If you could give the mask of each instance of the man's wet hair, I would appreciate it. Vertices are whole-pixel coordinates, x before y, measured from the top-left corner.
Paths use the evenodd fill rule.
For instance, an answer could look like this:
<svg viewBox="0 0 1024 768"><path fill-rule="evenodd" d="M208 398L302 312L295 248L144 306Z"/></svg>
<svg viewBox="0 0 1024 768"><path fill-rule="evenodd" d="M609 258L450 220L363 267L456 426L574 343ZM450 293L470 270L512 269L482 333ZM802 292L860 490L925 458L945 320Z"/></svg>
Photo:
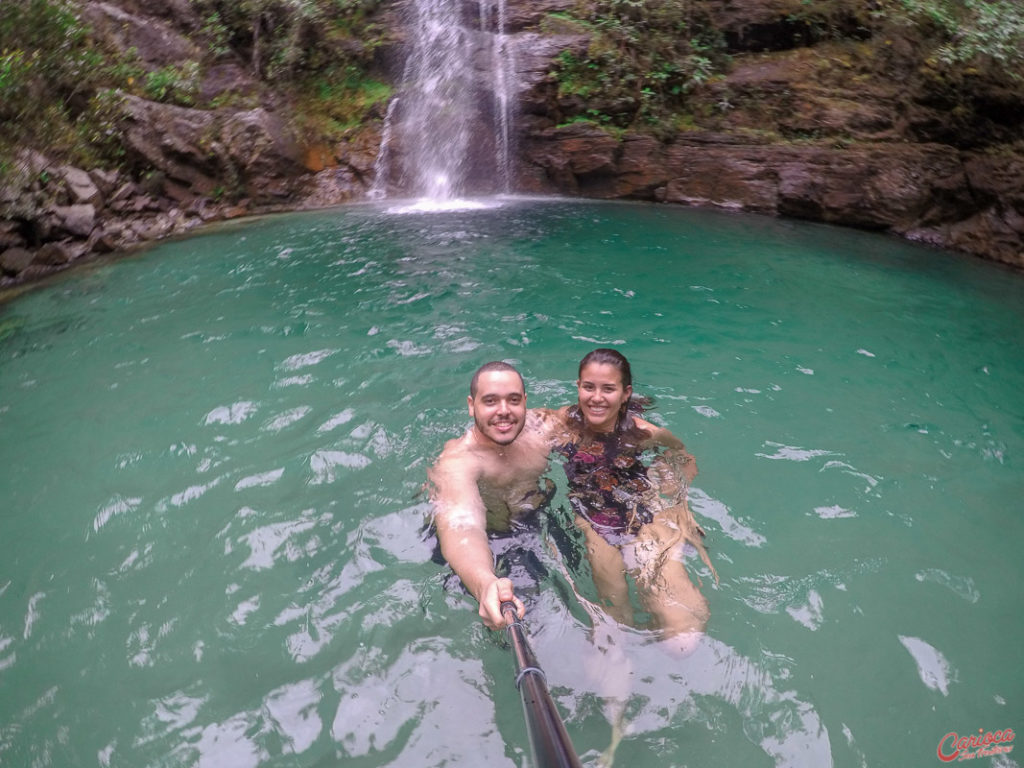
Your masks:
<svg viewBox="0 0 1024 768"><path fill-rule="evenodd" d="M485 373L492 372L513 372L518 376L525 393L525 384L522 376L518 370L510 364L502 361L491 361L483 365L473 374L470 384L470 396L475 398L476 396L480 376Z"/></svg>

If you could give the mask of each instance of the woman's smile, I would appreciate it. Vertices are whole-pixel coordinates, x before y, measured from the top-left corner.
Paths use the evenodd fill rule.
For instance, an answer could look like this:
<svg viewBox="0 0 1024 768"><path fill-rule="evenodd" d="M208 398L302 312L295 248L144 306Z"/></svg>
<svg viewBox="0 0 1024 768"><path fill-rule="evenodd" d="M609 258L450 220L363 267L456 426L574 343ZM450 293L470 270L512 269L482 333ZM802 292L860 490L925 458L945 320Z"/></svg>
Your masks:
<svg viewBox="0 0 1024 768"><path fill-rule="evenodd" d="M632 393L632 386L623 385L621 372L613 365L605 363L589 363L582 368L577 384L579 405L586 423L590 429L600 432L610 432L614 430L622 408L628 401Z"/></svg>

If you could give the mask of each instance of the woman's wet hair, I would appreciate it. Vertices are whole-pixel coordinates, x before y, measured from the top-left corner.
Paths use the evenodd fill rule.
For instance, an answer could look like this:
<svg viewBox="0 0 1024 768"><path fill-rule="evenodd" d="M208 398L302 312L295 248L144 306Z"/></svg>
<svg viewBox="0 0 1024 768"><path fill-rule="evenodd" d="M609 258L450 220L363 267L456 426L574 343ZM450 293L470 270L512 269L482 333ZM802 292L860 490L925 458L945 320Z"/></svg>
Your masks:
<svg viewBox="0 0 1024 768"><path fill-rule="evenodd" d="M635 445L647 437L646 431L637 426L634 419L653 407L653 401L646 397L633 394L621 409L614 432L620 443L626 444L631 443ZM578 368L578 377L582 377L582 370L589 364L606 364L615 367L620 373L622 386L632 386L631 366L626 357L616 350L608 348L596 348L583 357ZM585 425L578 402L569 408L568 414L570 422L580 429Z"/></svg>
<svg viewBox="0 0 1024 768"><path fill-rule="evenodd" d="M632 386L632 379L631 368L627 358L616 350L608 348L597 348L588 353L581 361L578 368L578 377L582 377L583 368L592 363L612 365L619 370L623 386Z"/></svg>

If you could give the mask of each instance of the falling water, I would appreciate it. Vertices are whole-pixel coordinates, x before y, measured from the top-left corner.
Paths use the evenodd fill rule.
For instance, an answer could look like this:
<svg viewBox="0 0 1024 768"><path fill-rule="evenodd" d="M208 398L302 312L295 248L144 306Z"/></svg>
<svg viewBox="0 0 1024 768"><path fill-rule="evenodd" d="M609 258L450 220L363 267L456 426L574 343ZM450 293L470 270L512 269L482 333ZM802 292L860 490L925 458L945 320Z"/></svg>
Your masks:
<svg viewBox="0 0 1024 768"><path fill-rule="evenodd" d="M374 178L369 195L371 199L381 199L386 197L386 185L387 173L389 166L391 138L393 131L393 118L394 112L401 100L396 96L388 105L381 137L381 142L374 166Z"/></svg>
<svg viewBox="0 0 1024 768"><path fill-rule="evenodd" d="M492 67L495 103L495 132L498 175L502 185L502 191L507 193L512 191L512 147L513 113L515 92L513 79L516 71L515 48L510 37L507 33L507 0L497 0L497 25L492 44ZM481 28L488 29L492 25L484 23ZM488 6L481 2L482 11Z"/></svg>
<svg viewBox="0 0 1024 768"><path fill-rule="evenodd" d="M403 193L439 201L452 200L468 192L512 191L512 112L514 108L514 53L511 37L506 34L506 0L480 0L479 29L470 29L463 21L459 0L414 0L411 7L409 51L397 97L389 105L375 169L375 180L371 197L387 197L389 188L397 188Z"/></svg>

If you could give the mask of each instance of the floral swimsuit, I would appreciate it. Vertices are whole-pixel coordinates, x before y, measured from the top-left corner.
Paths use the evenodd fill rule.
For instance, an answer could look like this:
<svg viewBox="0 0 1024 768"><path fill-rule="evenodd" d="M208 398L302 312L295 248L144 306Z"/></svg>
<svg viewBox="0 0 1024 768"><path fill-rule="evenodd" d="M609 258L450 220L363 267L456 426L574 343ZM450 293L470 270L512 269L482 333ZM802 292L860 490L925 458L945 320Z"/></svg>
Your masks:
<svg viewBox="0 0 1024 768"><path fill-rule="evenodd" d="M568 442L555 450L564 457L564 467L569 485L569 500L574 512L588 520L600 534L625 533L635 534L645 524L652 520L654 513L642 502L652 487L645 466L633 448L623 450L615 434L584 437L577 442Z"/></svg>

